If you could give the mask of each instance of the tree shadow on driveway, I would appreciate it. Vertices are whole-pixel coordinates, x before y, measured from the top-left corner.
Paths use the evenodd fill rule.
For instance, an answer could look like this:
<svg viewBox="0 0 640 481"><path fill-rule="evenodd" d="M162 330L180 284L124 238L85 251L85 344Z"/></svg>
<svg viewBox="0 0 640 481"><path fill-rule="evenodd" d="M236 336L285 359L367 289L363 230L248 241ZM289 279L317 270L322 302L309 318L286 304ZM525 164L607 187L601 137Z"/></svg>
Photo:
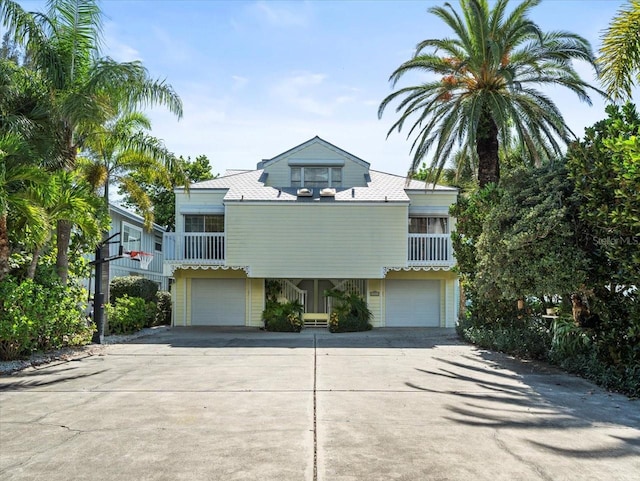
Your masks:
<svg viewBox="0 0 640 481"><path fill-rule="evenodd" d="M405 383L410 389L453 396L457 402L443 405L450 414L444 419L475 429L488 429L513 433L537 433L533 435L522 434L517 438L533 449L569 458L619 458L640 456L640 402L604 390L587 381L540 362L521 361L499 353L478 350L472 355L459 356L455 360L434 357L437 369L415 368L417 379ZM437 389L437 378L444 378L449 389Z"/></svg>

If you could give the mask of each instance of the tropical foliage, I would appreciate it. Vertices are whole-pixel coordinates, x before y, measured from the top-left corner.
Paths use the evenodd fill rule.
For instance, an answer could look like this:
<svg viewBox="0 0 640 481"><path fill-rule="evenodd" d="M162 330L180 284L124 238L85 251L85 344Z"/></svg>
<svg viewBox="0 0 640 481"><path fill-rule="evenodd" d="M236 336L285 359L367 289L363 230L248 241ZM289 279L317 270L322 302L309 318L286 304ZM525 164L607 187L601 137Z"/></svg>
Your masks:
<svg viewBox="0 0 640 481"><path fill-rule="evenodd" d="M449 26L454 34L451 38L424 40L417 45L415 55L396 69L389 78L394 86L408 74L420 74L422 82L398 89L383 100L379 108L380 117L390 104L399 101L395 109L400 115L388 132L401 131L406 123L411 123L407 137L414 137L411 148L414 154L410 172L414 172L429 152L433 151L433 165L436 177L459 145L463 145L477 158L478 180L481 187L500 178L499 151L515 144L536 163L560 154L562 146L574 138L556 105L539 87L561 86L576 94L582 100L590 104L588 92L591 87L582 80L572 65L572 60L580 60L594 67L594 58L588 41L578 35L563 31L544 32L529 17L531 11L541 0L526 0L507 12L509 0L497 0L491 9L489 0L460 0L460 8L458 12L450 5L432 7L429 11Z"/></svg>
<svg viewBox="0 0 640 481"><path fill-rule="evenodd" d="M364 331L372 329L371 321L372 313L368 308L365 298L354 292L347 292L335 289L325 291L324 295L335 300L331 311L329 322L329 330L332 332L351 332Z"/></svg>
<svg viewBox="0 0 640 481"><path fill-rule="evenodd" d="M269 331L284 332L300 332L303 326L302 315L304 308L299 301L291 301L281 302L277 300L268 299L262 315L265 330Z"/></svg>
<svg viewBox="0 0 640 481"><path fill-rule="evenodd" d="M626 6L620 10L603 36L603 41L598 62L601 66L602 72L602 80L610 96L617 100L630 98L632 86L640 81L640 0L630 0Z"/></svg>
<svg viewBox="0 0 640 481"><path fill-rule="evenodd" d="M566 157L542 168L520 168L503 177L497 185L490 185L461 199L451 213L458 218L456 233L452 236L464 292L469 306L458 328L464 337L483 346L526 356L549 360L613 389L640 396L640 298L638 294L640 229L640 177L637 138L640 121L634 105L628 104L622 107L610 106L607 110L609 117L586 130L584 139L571 145ZM576 325L572 315L570 297L572 293L582 298L596 323L588 329ZM560 304L560 318L552 323L545 321L543 307L551 300Z"/></svg>
<svg viewBox="0 0 640 481"><path fill-rule="evenodd" d="M154 222L173 232L175 225L175 199L174 188L215 178L211 171L209 160L205 155L198 155L194 161L180 157L174 160L174 166L169 172L168 180L164 175L160 176L156 173L150 174L144 169L132 171L129 175L130 179L141 192L140 196L144 195L153 207ZM135 209L139 214L144 214L139 202L134 195L135 191L131 189L126 189L127 184L120 187L119 194L124 195L123 200L124 205Z"/></svg>
<svg viewBox="0 0 640 481"><path fill-rule="evenodd" d="M119 63L100 54L102 23L102 12L95 0L50 0L46 14L26 12L16 1L2 0L0 4L0 20L8 29L20 46L24 47L29 57L29 68L38 75L48 100L47 111L52 138L56 139L52 156L61 169L71 170L77 166L77 154L85 146L89 135L120 110L131 111L137 107L158 104L165 105L179 117L182 113L182 103L170 85L150 78L147 71L140 62ZM57 223L57 269L63 284L68 278L68 250L71 239L73 223L71 219L59 219Z"/></svg>
<svg viewBox="0 0 640 481"><path fill-rule="evenodd" d="M156 139L150 135L150 123L137 109L162 105L178 116L182 113L181 101L169 84L151 78L140 62L119 63L101 55L102 12L95 0L50 0L46 12L27 12L16 1L0 0L0 22L5 27L0 50L0 291L0 349L5 357L28 355L31 351L90 341L91 331L86 318L87 294L77 287L76 278L88 276L87 267L82 254L93 250L109 226L107 203L109 181L131 187L135 194L135 183L130 177L133 171L145 171L159 178L180 177L180 170L174 168L175 157ZM165 298L160 319L166 320L166 302ZM135 197L144 208L146 196L139 195Z"/></svg>

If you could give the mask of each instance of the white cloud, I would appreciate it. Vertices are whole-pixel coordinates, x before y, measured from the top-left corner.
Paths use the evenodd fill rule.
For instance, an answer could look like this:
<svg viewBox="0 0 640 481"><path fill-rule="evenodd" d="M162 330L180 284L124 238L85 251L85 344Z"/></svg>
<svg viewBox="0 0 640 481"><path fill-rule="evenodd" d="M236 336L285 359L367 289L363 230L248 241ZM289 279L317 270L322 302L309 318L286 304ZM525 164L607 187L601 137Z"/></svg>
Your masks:
<svg viewBox="0 0 640 481"><path fill-rule="evenodd" d="M282 4L270 3L263 1L257 1L252 7L252 11L261 19L265 21L269 24L276 27L302 27L307 26L308 20L308 14L304 11L295 11L290 8L285 8ZM290 4L289 7L300 6L305 7L305 4Z"/></svg>
<svg viewBox="0 0 640 481"><path fill-rule="evenodd" d="M110 23L105 26L104 45L109 47L105 50L105 54L119 62L143 61L142 57L139 51L132 46L121 42L122 35L117 31L117 27L112 23Z"/></svg>
<svg viewBox="0 0 640 481"><path fill-rule="evenodd" d="M319 73L299 72L286 77L271 89L271 95L279 102L291 106L299 112L325 117L329 117L333 115L338 107L351 103L357 100L353 94L358 90L350 87L339 86L326 82L329 76Z"/></svg>
<svg viewBox="0 0 640 481"><path fill-rule="evenodd" d="M248 84L249 80L248 78L236 75L234 75L231 77L233 81L232 90L235 91L241 90L243 88Z"/></svg>

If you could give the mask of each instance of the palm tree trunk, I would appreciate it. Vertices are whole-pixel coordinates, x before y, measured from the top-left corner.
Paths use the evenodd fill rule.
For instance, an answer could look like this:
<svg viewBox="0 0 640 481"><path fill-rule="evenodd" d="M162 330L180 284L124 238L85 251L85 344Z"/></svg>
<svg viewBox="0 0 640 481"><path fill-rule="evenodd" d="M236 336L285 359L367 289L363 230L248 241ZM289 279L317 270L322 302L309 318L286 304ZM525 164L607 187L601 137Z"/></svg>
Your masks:
<svg viewBox="0 0 640 481"><path fill-rule="evenodd" d="M26 278L32 280L34 279L38 262L42 251L42 247L36 247L33 252L32 259L28 268Z"/></svg>
<svg viewBox="0 0 640 481"><path fill-rule="evenodd" d="M10 251L8 238L7 223L7 215L3 213L0 217L0 281L9 273L10 269L9 259Z"/></svg>
<svg viewBox="0 0 640 481"><path fill-rule="evenodd" d="M490 183L497 183L500 177L498 147L498 128L490 113L487 109L484 109L479 122L476 144L476 150L478 157L478 180L480 189Z"/></svg>
<svg viewBox="0 0 640 481"><path fill-rule="evenodd" d="M56 266L57 272L62 284L66 285L68 278L69 261L68 254L68 250L70 242L72 225L68 220L59 220L57 223L57 249Z"/></svg>

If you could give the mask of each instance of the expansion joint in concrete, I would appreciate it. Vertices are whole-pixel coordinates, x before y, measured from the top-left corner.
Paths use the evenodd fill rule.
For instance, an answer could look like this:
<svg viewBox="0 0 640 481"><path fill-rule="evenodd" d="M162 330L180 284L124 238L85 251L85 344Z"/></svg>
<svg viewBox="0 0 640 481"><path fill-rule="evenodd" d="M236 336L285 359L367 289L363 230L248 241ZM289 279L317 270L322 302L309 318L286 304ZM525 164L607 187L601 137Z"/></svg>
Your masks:
<svg viewBox="0 0 640 481"><path fill-rule="evenodd" d="M316 335L314 332L313 343L314 352L313 363L313 481L318 481L318 476L317 449L318 448L317 441L317 342Z"/></svg>

